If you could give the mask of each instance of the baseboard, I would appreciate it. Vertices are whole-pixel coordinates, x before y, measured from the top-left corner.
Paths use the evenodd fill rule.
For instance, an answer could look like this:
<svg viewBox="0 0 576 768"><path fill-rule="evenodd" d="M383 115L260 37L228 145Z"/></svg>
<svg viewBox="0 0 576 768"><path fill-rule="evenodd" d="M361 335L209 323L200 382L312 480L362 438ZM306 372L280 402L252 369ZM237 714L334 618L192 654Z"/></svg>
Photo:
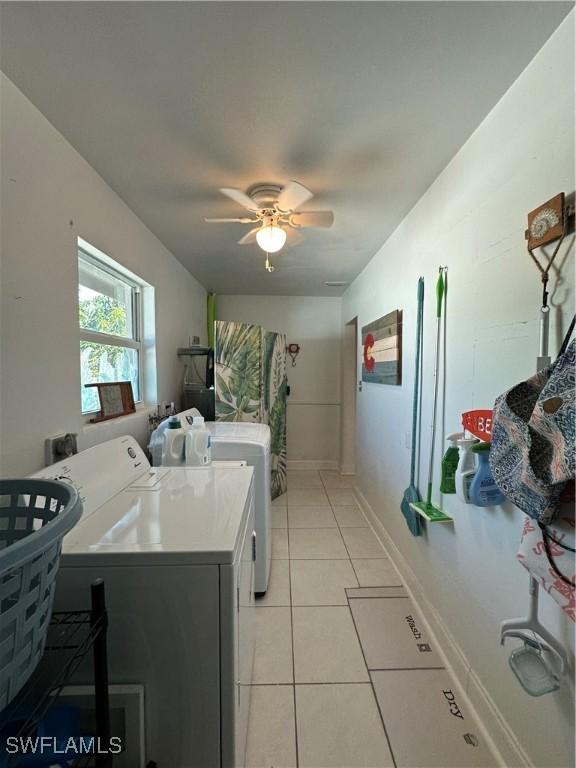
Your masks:
<svg viewBox="0 0 576 768"><path fill-rule="evenodd" d="M338 470L338 462L334 460L321 460L318 459L314 460L287 460L287 470Z"/></svg>
<svg viewBox="0 0 576 768"><path fill-rule="evenodd" d="M436 609L428 599L419 579L390 536L384 526L359 488L355 486L354 493L373 530L401 575L405 587L418 609L429 632L434 639L447 668L452 674L459 689L459 694L465 698L477 719L484 736L501 768L516 766L520 768L535 768L533 763L523 748L501 712L478 676L471 667L464 652Z"/></svg>

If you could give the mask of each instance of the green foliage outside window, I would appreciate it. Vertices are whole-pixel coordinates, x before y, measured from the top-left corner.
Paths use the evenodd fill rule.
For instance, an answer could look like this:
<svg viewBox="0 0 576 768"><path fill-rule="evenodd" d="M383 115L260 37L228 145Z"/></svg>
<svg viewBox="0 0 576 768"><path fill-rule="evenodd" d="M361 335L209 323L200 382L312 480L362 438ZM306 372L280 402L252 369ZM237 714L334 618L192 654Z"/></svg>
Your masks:
<svg viewBox="0 0 576 768"><path fill-rule="evenodd" d="M79 309L80 327L87 330L126 337L129 335L128 328L128 317L126 307L118 304L115 300L107 296L101 294L92 298L79 301ZM124 349L120 347L112 347L94 343L90 341L81 340L81 351L90 350L90 354L87 361L91 381L99 381L100 365L103 354L107 353L107 359L114 368L124 353Z"/></svg>

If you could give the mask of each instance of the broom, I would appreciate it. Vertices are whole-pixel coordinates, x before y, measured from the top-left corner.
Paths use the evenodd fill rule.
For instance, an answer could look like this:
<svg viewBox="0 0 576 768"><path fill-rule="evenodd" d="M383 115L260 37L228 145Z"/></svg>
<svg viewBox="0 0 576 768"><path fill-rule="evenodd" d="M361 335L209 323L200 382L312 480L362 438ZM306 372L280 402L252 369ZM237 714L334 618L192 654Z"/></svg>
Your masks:
<svg viewBox="0 0 576 768"><path fill-rule="evenodd" d="M422 338L422 322L424 295L424 280L421 276L418 281L417 298L416 351L412 422L411 459L410 472L410 484L404 492L401 504L401 511L405 518L409 529L414 536L421 535L420 517L410 506L410 502L419 502L421 498L415 483L416 448L418 404L420 368L420 357Z"/></svg>
<svg viewBox="0 0 576 768"><path fill-rule="evenodd" d="M437 404L438 394L438 365L439 361L442 305L444 294L444 268L440 266L436 290L437 303L436 308L436 317L437 323L434 362L434 384L433 411L431 429L431 439L427 490L426 500L410 502L410 508L430 522L451 522L452 518L445 514L440 507L432 503L432 484L436 427Z"/></svg>

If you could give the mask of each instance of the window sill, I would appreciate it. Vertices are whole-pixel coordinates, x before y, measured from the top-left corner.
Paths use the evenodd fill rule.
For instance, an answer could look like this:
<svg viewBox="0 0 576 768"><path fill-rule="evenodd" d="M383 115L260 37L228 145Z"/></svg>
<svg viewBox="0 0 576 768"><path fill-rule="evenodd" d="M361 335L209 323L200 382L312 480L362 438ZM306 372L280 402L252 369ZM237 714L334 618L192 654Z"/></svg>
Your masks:
<svg viewBox="0 0 576 768"><path fill-rule="evenodd" d="M86 413L81 415L85 420L83 427L84 430L100 427L104 424L115 424L121 421L125 421L127 422L134 419L138 419L155 411L155 407L142 403L136 404L135 412L124 414L101 421L97 422L91 422L90 419L98 412Z"/></svg>

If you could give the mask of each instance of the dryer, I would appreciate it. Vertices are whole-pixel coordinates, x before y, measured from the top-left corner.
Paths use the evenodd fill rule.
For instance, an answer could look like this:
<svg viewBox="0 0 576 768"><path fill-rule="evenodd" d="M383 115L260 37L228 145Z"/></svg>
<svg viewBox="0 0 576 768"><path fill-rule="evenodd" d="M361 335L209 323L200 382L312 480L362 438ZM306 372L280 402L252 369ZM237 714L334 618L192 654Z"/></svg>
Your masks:
<svg viewBox="0 0 576 768"><path fill-rule="evenodd" d="M84 607L90 584L98 576L105 580L110 623L108 641L110 683L139 683L144 685L146 759L175 768L235 767L244 765L253 657L253 584L255 545L252 467L216 465L208 468L152 468L133 437L122 437L99 445L42 470L34 476L60 479L77 486L84 505L83 518L64 539L54 609L69 610Z"/></svg>
<svg viewBox="0 0 576 768"><path fill-rule="evenodd" d="M255 593L260 596L267 591L271 564L271 500L270 429L268 425L244 422L222 422L205 422L211 434L212 459L217 460L244 460L250 466L254 467L255 512L255 527L257 535L255 571ZM149 447L154 467L162 464L162 446L168 419L166 419L158 427L151 436ZM183 427L191 426L193 417L201 414L194 407L177 414Z"/></svg>

